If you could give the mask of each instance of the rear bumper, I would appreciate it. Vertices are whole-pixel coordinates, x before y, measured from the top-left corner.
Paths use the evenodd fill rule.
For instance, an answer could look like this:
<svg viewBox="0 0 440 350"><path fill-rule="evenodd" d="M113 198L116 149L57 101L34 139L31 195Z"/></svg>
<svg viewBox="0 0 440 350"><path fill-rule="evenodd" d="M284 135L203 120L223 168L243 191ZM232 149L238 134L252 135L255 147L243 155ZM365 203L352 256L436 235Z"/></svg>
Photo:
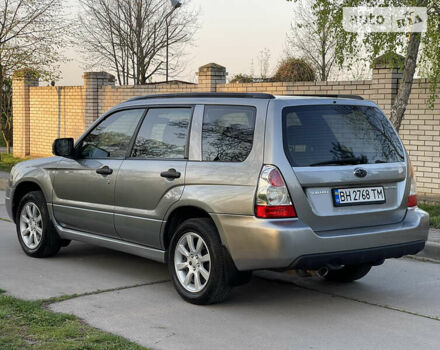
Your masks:
<svg viewBox="0 0 440 350"><path fill-rule="evenodd" d="M295 269L311 270L320 268L324 266L333 265L333 266L344 265L368 263L379 263L388 258L399 258L405 255L416 254L425 248L425 241L417 241L415 242L411 242L387 246L338 252L329 253L313 254L307 255L300 257L294 261L290 268Z"/></svg>
<svg viewBox="0 0 440 350"><path fill-rule="evenodd" d="M429 215L421 209L409 209L404 220L398 224L366 227L347 230L341 230L316 233L308 226L296 219L271 220L261 219L251 216L239 216L220 214L211 214L219 230L223 243L228 249L238 269L243 271L259 269L318 268L332 262L337 264L338 258L341 264L369 262L375 262L382 259L402 256L408 254L414 254L423 249L429 230Z"/></svg>

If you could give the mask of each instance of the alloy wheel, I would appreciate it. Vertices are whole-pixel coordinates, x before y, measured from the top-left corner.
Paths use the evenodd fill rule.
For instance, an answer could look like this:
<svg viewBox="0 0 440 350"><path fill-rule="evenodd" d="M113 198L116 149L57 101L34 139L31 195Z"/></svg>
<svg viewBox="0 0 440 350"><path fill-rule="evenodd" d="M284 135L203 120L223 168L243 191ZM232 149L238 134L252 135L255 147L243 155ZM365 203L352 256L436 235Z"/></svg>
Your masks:
<svg viewBox="0 0 440 350"><path fill-rule="evenodd" d="M180 283L187 291L195 293L202 291L206 286L210 277L211 267L211 257L206 243L201 236L193 232L186 232L179 240L175 248L174 261L174 265L177 276Z"/></svg>
<svg viewBox="0 0 440 350"><path fill-rule="evenodd" d="M20 231L21 237L25 245L30 249L34 249L38 247L42 239L43 231L43 223L41 213L39 209L35 203L31 202L27 202L23 207L21 211L20 218Z"/></svg>

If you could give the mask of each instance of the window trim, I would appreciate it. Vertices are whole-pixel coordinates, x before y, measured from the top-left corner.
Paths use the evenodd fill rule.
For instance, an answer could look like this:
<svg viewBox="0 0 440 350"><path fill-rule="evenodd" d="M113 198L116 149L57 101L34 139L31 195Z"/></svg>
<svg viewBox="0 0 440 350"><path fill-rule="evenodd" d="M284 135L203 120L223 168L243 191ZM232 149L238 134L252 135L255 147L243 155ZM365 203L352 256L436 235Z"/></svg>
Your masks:
<svg viewBox="0 0 440 350"><path fill-rule="evenodd" d="M152 106L147 106L145 113L141 119L135 131L134 136L129 145L126 155L125 160L139 160L170 161L188 161L190 141L192 125L193 117L194 117L195 105L156 105ZM184 158L158 158L136 157L132 157L134 145L144 121L147 117L148 113L151 109L177 109L175 108L184 109L191 109L190 117L190 121L188 127L188 132L186 141Z"/></svg>
<svg viewBox="0 0 440 350"><path fill-rule="evenodd" d="M140 124L140 123L144 118L147 112L147 108L144 106L131 106L129 107L121 108L113 110L107 114L104 114L103 118L98 118L80 138L76 141L74 149L74 159L83 160L93 159L94 160L122 160L126 159L127 152L124 157L91 158L85 158L81 157L79 153L82 144L85 138L102 123L108 118L117 113L130 110L144 110L141 116L133 134L131 137L127 150L129 149L132 143L134 135Z"/></svg>
<svg viewBox="0 0 440 350"><path fill-rule="evenodd" d="M246 162L252 153L255 143L255 133L257 124L257 120L258 110L256 106L252 105L230 104L205 104L204 106L202 122L200 132L200 142L201 140L200 148L201 162L209 163L222 164L238 164ZM249 152L244 160L240 161L222 161L204 160L203 155L203 127L207 111L207 108L212 107L242 107L252 109L254 112L254 124L253 131L252 146Z"/></svg>

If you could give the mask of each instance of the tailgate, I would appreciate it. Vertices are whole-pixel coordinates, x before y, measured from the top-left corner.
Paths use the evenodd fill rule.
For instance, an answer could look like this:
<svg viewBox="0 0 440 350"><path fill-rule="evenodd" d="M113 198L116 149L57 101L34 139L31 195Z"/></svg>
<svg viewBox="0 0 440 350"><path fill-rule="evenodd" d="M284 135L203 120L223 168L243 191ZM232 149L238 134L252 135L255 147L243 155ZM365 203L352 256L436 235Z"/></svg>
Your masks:
<svg viewBox="0 0 440 350"><path fill-rule="evenodd" d="M287 184L300 219L317 231L322 231L398 223L403 220L407 209L404 201L407 187L407 168L404 149L397 135L388 120L378 108L369 106L349 105L314 105L283 108L283 127L284 151L291 164L293 176L286 176Z"/></svg>

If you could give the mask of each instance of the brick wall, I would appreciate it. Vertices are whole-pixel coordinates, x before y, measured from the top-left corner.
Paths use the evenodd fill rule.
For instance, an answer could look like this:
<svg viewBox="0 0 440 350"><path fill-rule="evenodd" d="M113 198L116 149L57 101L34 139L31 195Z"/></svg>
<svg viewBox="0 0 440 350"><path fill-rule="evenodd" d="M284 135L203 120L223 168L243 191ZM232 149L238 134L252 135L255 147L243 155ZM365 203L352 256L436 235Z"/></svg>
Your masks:
<svg viewBox="0 0 440 350"><path fill-rule="evenodd" d="M430 95L429 88L429 82L425 79L421 79L415 81L409 103L402 126L400 130L400 135L409 154L413 165L416 171L418 191L426 197L435 198L440 201L440 101L437 100L433 109L426 109L426 102Z"/></svg>
<svg viewBox="0 0 440 350"><path fill-rule="evenodd" d="M29 99L31 102L29 105L29 121L30 131L29 148L31 156L46 156L51 153L51 146L54 139L61 137L72 137L77 138L82 134L85 129L84 107L85 105L84 87L29 87ZM14 146L14 154L18 153Z"/></svg>
<svg viewBox="0 0 440 350"><path fill-rule="evenodd" d="M14 134L14 156L42 156L51 155L52 140L58 137L78 137L100 115L117 104L135 96L153 94L181 92L264 92L280 95L303 94L355 94L376 102L388 115L397 91L401 72L381 62L374 66L372 80L357 81L273 83L226 84L226 68L215 64L209 64L199 68L197 84L174 81L167 83L157 83L140 86L115 86L115 80L112 75L104 72L94 72L84 73L84 86L72 87L38 87L38 81L22 74L16 77L13 82ZM424 78L415 81L407 111L400 133L402 139L409 153L417 174L418 192L426 198L440 199L440 101L436 101L433 111L427 108L427 101L429 97L429 84Z"/></svg>

